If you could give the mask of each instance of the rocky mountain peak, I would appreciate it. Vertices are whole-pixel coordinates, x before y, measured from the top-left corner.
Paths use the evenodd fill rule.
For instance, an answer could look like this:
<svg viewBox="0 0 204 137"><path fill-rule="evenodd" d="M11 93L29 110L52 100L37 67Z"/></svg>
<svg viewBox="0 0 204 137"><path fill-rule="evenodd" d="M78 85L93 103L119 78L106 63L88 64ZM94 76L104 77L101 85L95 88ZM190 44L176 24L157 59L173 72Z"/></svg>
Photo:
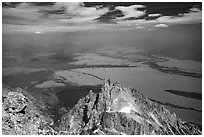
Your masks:
<svg viewBox="0 0 204 137"><path fill-rule="evenodd" d="M124 87L117 83L111 83L110 80L105 80L100 93L93 93L92 91L85 97L80 100L69 113L63 116L62 121L59 127L62 133L69 134L201 134L201 131L195 126L187 122L180 119L175 113L168 110L163 106L146 98L139 92L133 89L128 88Z"/></svg>
<svg viewBox="0 0 204 137"><path fill-rule="evenodd" d="M110 80L105 80L104 84L102 85L101 92L97 93L91 90L89 94L79 100L76 105L63 115L58 126L53 128L53 122L51 118L42 111L37 103L39 101L22 89L10 89L4 86L3 89L2 109L3 123L3 134L81 134L112 135L120 135L157 134L171 135L172 134L201 134L201 130L196 126L188 122L183 120L173 112L170 111L163 106L145 97L139 92L134 89L127 88L117 83L111 83Z"/></svg>

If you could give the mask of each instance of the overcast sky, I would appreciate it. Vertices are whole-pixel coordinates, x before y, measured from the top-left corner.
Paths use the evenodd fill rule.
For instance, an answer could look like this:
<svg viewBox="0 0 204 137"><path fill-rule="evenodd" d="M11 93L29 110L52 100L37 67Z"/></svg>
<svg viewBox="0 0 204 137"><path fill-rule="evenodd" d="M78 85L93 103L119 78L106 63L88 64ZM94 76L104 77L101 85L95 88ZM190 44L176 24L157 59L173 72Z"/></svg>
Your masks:
<svg viewBox="0 0 204 137"><path fill-rule="evenodd" d="M133 29L153 28L168 27L172 25L183 24L193 24L202 23L202 3L129 3L124 2L114 3L101 3L103 2L95 3L56 3L52 2L48 3L44 3L3 3L2 11L3 33L26 33L24 32L33 33L38 33L61 32L68 32L86 30L95 30L106 29L108 30L116 28L119 29L124 28Z"/></svg>

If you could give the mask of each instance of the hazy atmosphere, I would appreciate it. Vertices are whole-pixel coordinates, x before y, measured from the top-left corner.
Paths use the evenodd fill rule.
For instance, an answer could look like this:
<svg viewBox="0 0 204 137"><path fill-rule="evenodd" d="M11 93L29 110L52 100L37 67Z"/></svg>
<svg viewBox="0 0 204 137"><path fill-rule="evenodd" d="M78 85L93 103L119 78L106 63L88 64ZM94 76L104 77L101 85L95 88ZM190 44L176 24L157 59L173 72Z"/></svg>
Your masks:
<svg viewBox="0 0 204 137"><path fill-rule="evenodd" d="M13 89L20 88L26 91L37 99L36 104L44 103L46 107L42 108L42 113L54 120L53 129L63 124L60 117L73 114L75 106L80 99L88 94L90 90L98 95L105 80L109 79L113 83L117 82L126 87L134 89L150 100L164 106L168 110L174 113L180 118L199 127L202 127L202 3L196 2L181 3L151 2L92 2L76 3L70 2L64 3L56 2L29 2L25 3L13 2L2 2L2 77L3 85ZM123 130L119 132L118 128L108 130L99 128L94 133L108 134L108 132L115 134L123 133L129 134ZM69 134L78 134L78 130L71 131L71 126L70 124ZM158 122L153 116L153 120ZM134 118L138 123L138 119Z"/></svg>

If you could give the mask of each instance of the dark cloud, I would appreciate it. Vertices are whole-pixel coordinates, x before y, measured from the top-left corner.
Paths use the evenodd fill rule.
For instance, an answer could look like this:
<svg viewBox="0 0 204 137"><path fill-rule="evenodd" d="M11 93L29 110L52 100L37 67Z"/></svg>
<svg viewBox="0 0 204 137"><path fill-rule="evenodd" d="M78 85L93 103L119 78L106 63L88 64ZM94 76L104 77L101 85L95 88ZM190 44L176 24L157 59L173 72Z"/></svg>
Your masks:
<svg viewBox="0 0 204 137"><path fill-rule="evenodd" d="M97 20L102 23L107 23L110 24L108 23L112 24L116 24L118 23L114 20L118 17L123 17L124 16L122 12L123 11L118 10L114 9L116 10L111 10L108 12L102 15L98 18L94 19Z"/></svg>
<svg viewBox="0 0 204 137"><path fill-rule="evenodd" d="M22 2L2 2L2 6L3 8L10 7L14 8Z"/></svg>
<svg viewBox="0 0 204 137"><path fill-rule="evenodd" d="M30 5L37 6L51 6L55 4L55 2L26 2L29 3ZM14 8L23 2L2 2L2 7L12 7Z"/></svg>
<svg viewBox="0 0 204 137"><path fill-rule="evenodd" d="M138 5L142 5L146 6L144 8L140 8L140 10L147 10L145 11L149 14L160 13L165 16L175 16L181 13L187 13L191 7L192 9L193 5L195 8L200 8L198 9L202 10L202 3L200 2L85 2L84 5L88 7L94 6L101 5L104 7L110 7L112 10L116 8L114 7L121 6L125 6Z"/></svg>
<svg viewBox="0 0 204 137"><path fill-rule="evenodd" d="M30 2L31 5L36 6L52 6L56 3L54 2Z"/></svg>
<svg viewBox="0 0 204 137"><path fill-rule="evenodd" d="M85 6L92 6L101 5L104 7L110 7L111 10L113 10L118 6L125 6L127 7L133 5L143 5L146 7L142 7L138 8L138 11L145 11L146 14L143 15L138 17L130 17L126 19L128 20L144 19L147 20L154 20L158 18L160 16L150 16L147 14L160 14L163 16L179 16L179 14L181 14L188 13L190 8L194 7L198 9L202 10L202 3L196 2L172 2L174 3L170 2L99 2L95 3L93 2L92 2L85 3ZM103 20L101 19L110 20L115 19L114 15L112 14L105 14L107 15L103 15L98 19Z"/></svg>
<svg viewBox="0 0 204 137"><path fill-rule="evenodd" d="M157 3L146 3L146 9L148 14L159 13L163 15L164 16L177 16L179 14L183 13L187 13L192 6L197 5L199 6L197 7L201 7L202 4L200 3L192 3L184 2L186 3L182 2L172 2L174 3L167 2L163 2L165 3L157 2L159 3L155 2Z"/></svg>
<svg viewBox="0 0 204 137"><path fill-rule="evenodd" d="M87 7L97 6L102 5L104 7L110 7L110 10L112 10L117 6L125 6L138 5L142 5L140 3L134 2L84 2L84 5Z"/></svg>
<svg viewBox="0 0 204 137"><path fill-rule="evenodd" d="M65 14L65 10L66 11L64 7L60 7L62 8L56 9L52 10L54 9L48 10L41 10L38 12L45 14L42 16L48 16L52 14L57 14L55 15L61 14Z"/></svg>

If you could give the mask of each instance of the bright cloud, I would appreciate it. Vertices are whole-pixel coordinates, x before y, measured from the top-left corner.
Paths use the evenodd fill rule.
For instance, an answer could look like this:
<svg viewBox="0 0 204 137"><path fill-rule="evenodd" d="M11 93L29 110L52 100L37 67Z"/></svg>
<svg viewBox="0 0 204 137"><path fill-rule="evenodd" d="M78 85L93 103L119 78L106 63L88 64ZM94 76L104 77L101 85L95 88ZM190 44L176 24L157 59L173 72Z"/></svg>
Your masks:
<svg viewBox="0 0 204 137"><path fill-rule="evenodd" d="M190 11L198 12L202 11L200 9L193 7L194 8L190 8Z"/></svg>
<svg viewBox="0 0 204 137"><path fill-rule="evenodd" d="M108 8L99 8L99 9L96 7L84 7L84 4L82 3L66 2L68 3L56 3L53 7L57 8L61 8L64 7L65 9L65 15L69 17L76 18L82 18L82 19L86 17L88 17L88 19L92 18L93 19L102 15L107 12L108 12Z"/></svg>
<svg viewBox="0 0 204 137"><path fill-rule="evenodd" d="M155 27L160 28L164 28L169 26L165 24L164 24L156 24Z"/></svg>
<svg viewBox="0 0 204 137"><path fill-rule="evenodd" d="M176 17L172 16L163 16L158 18L157 21L165 23L172 23L183 24L198 23L202 23L202 11L196 8L197 9L193 8L193 9L191 8L189 13L179 14L180 15Z"/></svg>
<svg viewBox="0 0 204 137"><path fill-rule="evenodd" d="M139 25L143 27L168 27L169 25L180 24L187 24L202 23L202 11L200 9L196 8L191 8L188 13L180 14L177 16L164 16L157 14L152 14L154 15L149 14L149 16L160 16L157 19L153 20L138 19L136 20L123 20L117 22L121 25L125 25L128 26L128 24L135 24Z"/></svg>
<svg viewBox="0 0 204 137"><path fill-rule="evenodd" d="M65 3L56 3L52 6L34 6L29 3L22 3L16 6L15 8L11 7L7 8L3 8L2 15L3 13L3 24L8 24L3 26L8 26L9 24L13 24L15 26L11 26L22 32L28 31L32 31L34 32L39 29L40 29L44 31L52 31L53 29L61 31L62 30L67 30L72 29L69 31L73 31L76 27L76 30L79 30L84 27L90 28L90 27L98 22L93 20L99 17L107 12L108 12L108 8L86 7L84 7L83 3L75 3L69 2ZM54 14L56 13L51 14L50 12L56 11L63 8L65 8L64 9L63 13L59 14ZM20 26L23 25L25 26Z"/></svg>
<svg viewBox="0 0 204 137"><path fill-rule="evenodd" d="M148 14L149 17L157 17L162 15L157 13L155 14Z"/></svg>
<svg viewBox="0 0 204 137"><path fill-rule="evenodd" d="M132 5L128 7L122 6L118 6L114 8L117 9L121 11L123 11L121 12L125 15L123 17L117 18L120 19L125 19L133 17L137 18L138 17L142 16L146 14L145 11L141 11L137 9L139 8L143 8L146 6L140 5Z"/></svg>

